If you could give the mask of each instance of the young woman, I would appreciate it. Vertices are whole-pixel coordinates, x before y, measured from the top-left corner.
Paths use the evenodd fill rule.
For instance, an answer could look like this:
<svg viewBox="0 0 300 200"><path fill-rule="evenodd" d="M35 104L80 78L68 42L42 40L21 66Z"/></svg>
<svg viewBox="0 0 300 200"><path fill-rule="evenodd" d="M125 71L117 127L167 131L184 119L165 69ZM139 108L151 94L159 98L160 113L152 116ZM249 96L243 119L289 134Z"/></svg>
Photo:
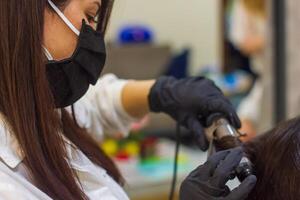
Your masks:
<svg viewBox="0 0 300 200"><path fill-rule="evenodd" d="M245 132L249 135L248 139L256 135L260 119L261 105L263 93L262 79L263 77L263 71L265 64L265 57L264 53L267 34L267 0L232 0L234 1L231 18L231 23L229 33L229 38L232 43L246 55L251 58L251 64L255 73L259 76L256 81L252 89L246 98L241 103L238 109L238 113L242 121L242 127L241 132Z"/></svg>
<svg viewBox="0 0 300 200"><path fill-rule="evenodd" d="M112 7L112 0L0 0L0 7L0 123L0 199L59 199L63 200L100 199L129 199L121 187L123 180L117 168L98 146L95 140L101 140L103 133L123 132L125 136L132 121L150 112L165 112L194 133L202 149L206 150L207 144L200 121L215 113L223 113L237 129L240 123L235 111L217 87L210 81L201 77L179 80L169 77L162 77L157 80L143 81L132 81L120 80L112 75L104 77L96 83L104 65L106 56L103 38ZM90 84L95 86L88 91Z"/></svg>

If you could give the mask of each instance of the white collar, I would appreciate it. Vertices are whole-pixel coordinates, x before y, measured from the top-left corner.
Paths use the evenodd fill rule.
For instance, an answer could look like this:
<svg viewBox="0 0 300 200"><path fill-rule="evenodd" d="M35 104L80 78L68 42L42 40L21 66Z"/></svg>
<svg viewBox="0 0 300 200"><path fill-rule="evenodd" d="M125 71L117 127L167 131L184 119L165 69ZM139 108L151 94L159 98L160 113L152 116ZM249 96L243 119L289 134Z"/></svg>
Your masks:
<svg viewBox="0 0 300 200"><path fill-rule="evenodd" d="M11 168L15 168L23 161L24 157L25 156L21 153L21 149L17 140L11 132L11 131L8 125L5 121L6 121L4 116L0 113L0 157L5 164Z"/></svg>
<svg viewBox="0 0 300 200"><path fill-rule="evenodd" d="M12 131L7 123L5 118L1 112L0 113L0 159L8 166L12 169L16 168L24 159L24 154L22 154L20 146L17 140L11 131ZM63 135L64 140L67 145L66 147L69 158L72 158L71 153L71 151L75 145ZM60 116L61 116L61 110L57 110Z"/></svg>

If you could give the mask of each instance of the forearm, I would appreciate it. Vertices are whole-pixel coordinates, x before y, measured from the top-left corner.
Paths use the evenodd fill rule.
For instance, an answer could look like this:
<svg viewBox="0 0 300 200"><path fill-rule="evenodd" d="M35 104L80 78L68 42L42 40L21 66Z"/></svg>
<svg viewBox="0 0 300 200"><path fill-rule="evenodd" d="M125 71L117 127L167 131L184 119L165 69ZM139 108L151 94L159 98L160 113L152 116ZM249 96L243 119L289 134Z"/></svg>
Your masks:
<svg viewBox="0 0 300 200"><path fill-rule="evenodd" d="M151 89L155 82L155 80L148 80L146 81L129 81L125 86L122 92L122 103L125 110L129 115L136 118L140 118L149 113L149 105L148 96Z"/></svg>

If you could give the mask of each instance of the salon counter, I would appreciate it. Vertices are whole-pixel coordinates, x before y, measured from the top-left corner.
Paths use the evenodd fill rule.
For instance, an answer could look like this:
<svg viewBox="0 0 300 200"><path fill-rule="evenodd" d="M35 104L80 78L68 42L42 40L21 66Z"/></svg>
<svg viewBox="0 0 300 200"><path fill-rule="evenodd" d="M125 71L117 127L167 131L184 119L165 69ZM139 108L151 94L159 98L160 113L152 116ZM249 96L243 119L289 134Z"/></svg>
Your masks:
<svg viewBox="0 0 300 200"><path fill-rule="evenodd" d="M167 199L169 194L172 180L173 172L173 164L175 148L175 143L167 140L161 140L158 145L158 153L161 158L163 158L161 162L153 164L149 163L145 165L141 165L137 159L132 159L128 161L124 162L118 161L117 163L122 173L125 177L126 183L126 190L132 200L149 200L158 199L162 200ZM186 148L188 147L181 146L180 149L178 169L177 184L177 192L180 184L185 177L194 169L198 166L206 161L207 154L200 151L201 150Z"/></svg>

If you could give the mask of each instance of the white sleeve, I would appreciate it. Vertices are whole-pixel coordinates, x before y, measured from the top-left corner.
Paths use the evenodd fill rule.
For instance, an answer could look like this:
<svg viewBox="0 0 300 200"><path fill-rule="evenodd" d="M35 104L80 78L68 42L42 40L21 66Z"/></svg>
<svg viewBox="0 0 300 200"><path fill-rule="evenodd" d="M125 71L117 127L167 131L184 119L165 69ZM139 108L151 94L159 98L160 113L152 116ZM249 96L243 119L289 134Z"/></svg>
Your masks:
<svg viewBox="0 0 300 200"><path fill-rule="evenodd" d="M74 104L74 109L76 118L80 126L87 129L97 141L101 141L104 137L104 133L113 136L116 134L122 134L125 138L129 133L131 124L138 120L128 115L124 109L121 100L121 96L123 88L128 81L119 79L113 74L109 74L104 76L98 81L96 85L90 88L86 95ZM70 106L67 110L71 110Z"/></svg>
<svg viewBox="0 0 300 200"><path fill-rule="evenodd" d="M238 108L238 114L241 119L246 119L250 120L255 123L258 123L261 112L261 106L262 102L263 90L262 83L259 81L257 81L249 94L241 103Z"/></svg>

